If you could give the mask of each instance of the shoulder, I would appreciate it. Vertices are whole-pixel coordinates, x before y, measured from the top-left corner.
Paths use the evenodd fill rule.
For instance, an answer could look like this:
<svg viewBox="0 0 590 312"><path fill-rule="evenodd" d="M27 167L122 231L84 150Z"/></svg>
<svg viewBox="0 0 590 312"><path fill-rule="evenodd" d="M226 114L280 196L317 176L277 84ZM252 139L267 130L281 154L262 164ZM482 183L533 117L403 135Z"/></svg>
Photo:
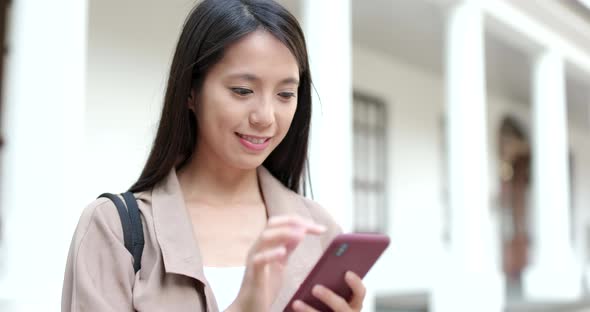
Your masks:
<svg viewBox="0 0 590 312"><path fill-rule="evenodd" d="M114 235L122 240L123 236L123 233L121 221L118 210L114 202L108 198L102 197L96 199L88 204L83 210L81 214L76 232L82 231L91 227L97 227L103 230L108 230L109 233ZM151 208L151 192L145 191L136 193L132 193L137 200L139 207L140 214L144 219L146 212L149 216L149 212L145 211L144 207ZM117 195L123 203L124 201L122 195Z"/></svg>
<svg viewBox="0 0 590 312"><path fill-rule="evenodd" d="M132 255L126 249L123 242L122 228L116 207L109 199L101 198L95 200L85 207L80 217L70 245L64 277L62 293L62 311L69 311L91 310L96 311L116 310L121 311L124 307L128 312L131 305L132 289L135 278Z"/></svg>
<svg viewBox="0 0 590 312"><path fill-rule="evenodd" d="M106 198L100 198L93 201L84 208L77 225L73 239L75 243L80 244L82 241L97 238L102 238L106 240L122 241L123 237L121 222L115 204L110 200Z"/></svg>

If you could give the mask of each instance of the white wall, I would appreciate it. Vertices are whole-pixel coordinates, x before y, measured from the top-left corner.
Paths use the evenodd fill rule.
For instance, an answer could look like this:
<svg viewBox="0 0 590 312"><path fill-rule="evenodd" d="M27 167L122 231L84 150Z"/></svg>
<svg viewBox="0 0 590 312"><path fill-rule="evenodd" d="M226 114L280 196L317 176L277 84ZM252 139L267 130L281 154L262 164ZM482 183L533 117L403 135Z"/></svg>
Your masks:
<svg viewBox="0 0 590 312"><path fill-rule="evenodd" d="M396 291L404 292L429 290L432 286L434 273L438 269L436 259L445 252L444 231L445 198L442 191L444 186L443 135L440 125L444 110L444 84L440 75L409 64L394 57L357 44L353 48L353 89L381 98L387 104L389 121L388 138L388 186L389 212L388 228L392 241L390 248L367 277L368 286L375 288L377 294ZM508 114L517 117L530 133L530 104L522 103L492 91L488 91L488 137L491 208L495 209L494 201L498 196L499 188L497 144L499 128L503 117ZM583 222L588 223L590 215L582 209L590 204L590 141L586 130L576 125L570 125L570 145L576 156L576 188L575 209L581 213L575 220L579 240L577 246L583 247L587 242L583 235ZM497 257L498 270L501 262ZM499 235L496 242L499 246Z"/></svg>
<svg viewBox="0 0 590 312"><path fill-rule="evenodd" d="M77 201L77 172L80 155L78 148L82 139L82 118L84 109L87 5L87 1L73 0L42 1L23 0L13 1L6 72L6 87L3 101L3 122L6 144L2 149L2 194L1 203L3 222L2 244L4 264L0 271L0 309L14 311L58 310L66 255L71 235L64 224L68 224L70 209Z"/></svg>
<svg viewBox="0 0 590 312"><path fill-rule="evenodd" d="M161 110L170 62L183 23L194 3L192 0L161 1L157 0L128 0L124 1L110 0L92 0L90 4L87 81L88 89L86 97L87 107L85 118L86 139L85 144L85 177L81 189L89 202L103 192L124 192L138 178L152 143Z"/></svg>
<svg viewBox="0 0 590 312"><path fill-rule="evenodd" d="M0 311L59 311L62 281L69 244L76 224L83 207L103 191L119 192L126 190L137 176L142 165L152 137L152 130L159 111L169 59L184 16L192 6L192 0L156 1L68 0L45 2L27 0L14 2L11 47L7 63L4 121L6 145L3 149L2 175L3 253L3 266L0 271Z"/></svg>
<svg viewBox="0 0 590 312"><path fill-rule="evenodd" d="M590 130L581 128L575 129L570 128L569 135L570 146L574 157L573 161L574 173L571 189L573 190L572 197L572 204L574 208L574 213L573 217L574 223L574 246L577 258L583 263L585 267L589 267L590 237L590 209L590 173Z"/></svg>
<svg viewBox="0 0 590 312"><path fill-rule="evenodd" d="M388 105L388 163L387 181L389 206L388 219L388 228L392 241L389 249L367 277L367 283L376 288L377 295L381 290L421 290L430 288L436 264L432 260L438 258L442 250L442 217L443 213L441 144L442 136L440 126L444 99L442 83L440 77L359 45L355 45L353 52L353 83L355 90L379 97Z"/></svg>

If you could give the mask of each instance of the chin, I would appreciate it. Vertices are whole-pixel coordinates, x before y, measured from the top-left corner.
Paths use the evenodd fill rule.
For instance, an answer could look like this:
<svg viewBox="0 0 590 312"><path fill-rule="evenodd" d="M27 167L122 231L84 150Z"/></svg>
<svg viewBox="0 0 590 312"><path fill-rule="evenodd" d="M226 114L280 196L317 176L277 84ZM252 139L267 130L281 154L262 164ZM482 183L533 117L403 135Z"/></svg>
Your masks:
<svg viewBox="0 0 590 312"><path fill-rule="evenodd" d="M244 159L236 160L234 163L237 168L244 170L250 170L255 169L262 165L266 157L258 159Z"/></svg>

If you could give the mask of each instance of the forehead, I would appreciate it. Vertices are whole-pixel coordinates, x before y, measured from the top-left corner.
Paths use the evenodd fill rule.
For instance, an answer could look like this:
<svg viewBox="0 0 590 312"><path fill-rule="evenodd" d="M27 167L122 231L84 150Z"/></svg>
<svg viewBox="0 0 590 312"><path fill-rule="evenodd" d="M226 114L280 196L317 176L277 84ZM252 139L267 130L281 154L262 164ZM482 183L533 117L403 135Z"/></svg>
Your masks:
<svg viewBox="0 0 590 312"><path fill-rule="evenodd" d="M283 79L287 77L299 78L299 67L296 59L287 46L267 31L262 30L258 30L247 35L236 42L230 45L225 49L223 58L216 64L212 70L212 74L229 75L241 72L255 75L265 79Z"/></svg>

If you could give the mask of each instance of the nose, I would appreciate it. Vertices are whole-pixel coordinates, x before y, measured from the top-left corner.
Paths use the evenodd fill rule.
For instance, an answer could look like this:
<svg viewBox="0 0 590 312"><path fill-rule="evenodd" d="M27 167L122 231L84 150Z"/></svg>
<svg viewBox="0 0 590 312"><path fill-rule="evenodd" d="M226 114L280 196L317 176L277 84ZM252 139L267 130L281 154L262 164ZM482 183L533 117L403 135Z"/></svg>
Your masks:
<svg viewBox="0 0 590 312"><path fill-rule="evenodd" d="M250 124L256 127L260 128L264 128L268 127L274 123L274 111L273 102L271 97L264 96L255 104L253 109L250 114L249 119Z"/></svg>

